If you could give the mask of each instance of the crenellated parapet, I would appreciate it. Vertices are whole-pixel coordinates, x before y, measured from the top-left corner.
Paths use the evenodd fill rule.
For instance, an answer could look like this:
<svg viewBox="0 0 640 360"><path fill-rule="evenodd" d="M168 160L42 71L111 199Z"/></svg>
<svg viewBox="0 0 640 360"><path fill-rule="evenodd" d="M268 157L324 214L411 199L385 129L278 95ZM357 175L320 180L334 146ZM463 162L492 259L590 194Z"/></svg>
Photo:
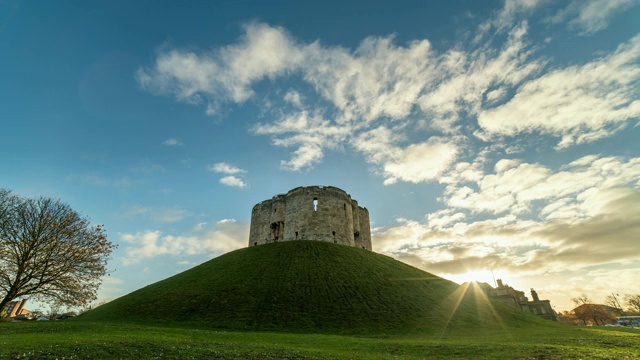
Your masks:
<svg viewBox="0 0 640 360"><path fill-rule="evenodd" d="M323 241L358 247L371 250L371 236L368 209L361 207L344 191L338 188L329 186L310 186L294 188L285 194L279 195L255 205L252 211L249 246L257 245L281 241L302 240L310 240Z"/></svg>

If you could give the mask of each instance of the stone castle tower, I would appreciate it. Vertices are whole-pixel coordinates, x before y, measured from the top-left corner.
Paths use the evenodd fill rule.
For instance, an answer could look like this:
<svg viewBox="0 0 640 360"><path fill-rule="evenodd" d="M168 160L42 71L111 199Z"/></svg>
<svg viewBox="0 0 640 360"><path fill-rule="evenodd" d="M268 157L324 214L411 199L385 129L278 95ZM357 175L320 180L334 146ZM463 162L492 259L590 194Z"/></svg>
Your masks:
<svg viewBox="0 0 640 360"><path fill-rule="evenodd" d="M292 189L288 193L275 196L271 199L257 204L252 209L249 244L251 246L281 241L300 240L314 240L330 242L372 250L369 215L368 210L362 207L344 191L338 188L329 186L311 186Z"/></svg>

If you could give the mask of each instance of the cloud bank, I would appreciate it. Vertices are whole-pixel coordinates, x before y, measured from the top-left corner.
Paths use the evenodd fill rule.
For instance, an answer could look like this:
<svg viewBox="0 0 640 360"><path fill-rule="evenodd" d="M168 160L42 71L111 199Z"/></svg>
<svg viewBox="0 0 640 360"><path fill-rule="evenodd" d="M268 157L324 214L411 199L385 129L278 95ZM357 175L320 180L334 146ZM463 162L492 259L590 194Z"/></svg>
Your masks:
<svg viewBox="0 0 640 360"><path fill-rule="evenodd" d="M141 261L159 256L188 256L204 254L209 254L211 257L247 246L249 225L232 219L224 219L211 224L203 223L197 225L186 235L175 235L165 234L158 230L148 230L141 232L119 234L120 239L128 245L124 248L125 255L121 261L126 266L138 263Z"/></svg>
<svg viewBox="0 0 640 360"><path fill-rule="evenodd" d="M236 43L204 52L169 49L160 52L153 66L138 69L137 80L142 87L154 93L172 95L179 101L205 105L207 114L215 115L218 108L225 103L242 104L250 100L257 101L253 87L268 78L274 86L287 87L280 98L270 99L273 121L253 124L249 131L255 135L271 137L273 145L291 149L291 158L281 162L281 169L292 171L306 170L321 162L326 152L347 147L361 153L385 178L385 183L438 181L464 153L459 146L465 142L500 142L530 134L557 139L557 149L563 149L613 136L640 115L640 64L640 35L619 45L615 52L580 64L567 66L551 65L549 59L536 55L539 46L528 41L528 20L512 23L518 14L531 12L540 7L539 1L523 6L508 2L497 16L498 35L486 35L483 43L470 43L443 51L436 51L428 39L418 39L403 45L397 44L393 36L366 38L354 49L298 41L284 29L261 23L248 23L243 28L243 34ZM433 163L432 174L422 173L417 168L425 169L423 157L442 160ZM302 80L298 88L290 88L287 81L290 77ZM226 174L237 177L224 180L228 185L244 183L234 174ZM621 2L610 10L621 9L627 2ZM456 137L456 142L443 140L443 137ZM384 131L395 135L383 137ZM388 150L383 157L378 150Z"/></svg>

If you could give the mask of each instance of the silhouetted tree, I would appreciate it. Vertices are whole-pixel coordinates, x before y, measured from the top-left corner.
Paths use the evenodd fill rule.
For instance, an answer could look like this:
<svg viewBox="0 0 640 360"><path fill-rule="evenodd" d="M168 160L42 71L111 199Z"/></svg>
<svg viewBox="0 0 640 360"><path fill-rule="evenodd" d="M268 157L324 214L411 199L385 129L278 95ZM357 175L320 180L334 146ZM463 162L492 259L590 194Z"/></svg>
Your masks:
<svg viewBox="0 0 640 360"><path fill-rule="evenodd" d="M60 314L62 310L63 307L62 304L61 304L57 302L54 302L50 304L49 307L48 317L53 320L57 318Z"/></svg>
<svg viewBox="0 0 640 360"><path fill-rule="evenodd" d="M635 314L640 314L640 294L635 295L629 294L625 294L625 297L624 297L626 305L628 306L630 311L628 312L631 312Z"/></svg>
<svg viewBox="0 0 640 360"><path fill-rule="evenodd" d="M0 189L0 312L4 311L7 303L15 299L29 297L41 301L54 302L68 306L82 306L96 299L96 293L103 277L106 273L107 260L115 245L108 241L104 230L101 225L91 226L89 220L82 217L65 203L50 198L24 199L11 194L8 190Z"/></svg>
<svg viewBox="0 0 640 360"><path fill-rule="evenodd" d="M586 294L582 294L579 296L571 299L571 300L574 304L577 307L581 305L586 304L592 303L592 301Z"/></svg>
<svg viewBox="0 0 640 360"><path fill-rule="evenodd" d="M618 315L624 315L624 312L622 306L619 302L617 297L616 294L612 293L613 294L609 295L605 298L605 305L607 305L617 310Z"/></svg>
<svg viewBox="0 0 640 360"><path fill-rule="evenodd" d="M576 319L582 321L584 325L588 325L587 324L593 317L594 319L593 308L591 305L592 301L586 294L581 294L580 296L570 299L576 307L573 311ZM596 321L596 325L598 325L597 320Z"/></svg>

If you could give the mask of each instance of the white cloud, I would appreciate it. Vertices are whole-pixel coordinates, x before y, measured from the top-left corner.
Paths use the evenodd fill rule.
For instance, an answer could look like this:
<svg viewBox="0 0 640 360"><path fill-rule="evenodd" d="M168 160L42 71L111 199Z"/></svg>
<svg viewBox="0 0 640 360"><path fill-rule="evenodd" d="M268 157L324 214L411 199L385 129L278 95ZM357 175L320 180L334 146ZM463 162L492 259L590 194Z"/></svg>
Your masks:
<svg viewBox="0 0 640 360"><path fill-rule="evenodd" d="M402 155L402 150L393 144L406 140L401 129L396 130L385 126L379 126L379 127L363 132L352 140L352 145L359 151L366 155L369 162L380 164L385 162L389 159L400 158Z"/></svg>
<svg viewBox="0 0 640 360"><path fill-rule="evenodd" d="M189 103L207 103L207 113L211 115L215 114L220 104L228 101L242 103L252 96L251 86L253 82L268 78L273 78L295 68L303 59L299 48L284 30L259 23L244 24L244 34L235 45L230 45L209 53L198 54L189 51L176 49L160 52L153 68L140 68L137 72L137 80L141 87L154 93L174 95L177 100Z"/></svg>
<svg viewBox="0 0 640 360"><path fill-rule="evenodd" d="M502 99L506 95L507 91L505 88L499 88L490 91L486 93L486 101L489 103L493 103Z"/></svg>
<svg viewBox="0 0 640 360"><path fill-rule="evenodd" d="M302 95L298 92L294 90L289 90L284 97L285 102L291 103L292 104L297 107L297 108L302 109L303 105L303 99Z"/></svg>
<svg viewBox="0 0 640 360"><path fill-rule="evenodd" d="M384 170L387 177L384 184L392 184L399 180L416 183L437 180L444 172L448 170L456 158L458 149L455 143L432 137L427 142L418 144L413 144L402 150L399 157L385 163Z"/></svg>
<svg viewBox="0 0 640 360"><path fill-rule="evenodd" d="M168 146L183 146L183 143L174 138L170 138L166 140L161 143Z"/></svg>
<svg viewBox="0 0 640 360"><path fill-rule="evenodd" d="M589 35L602 30L606 28L615 14L623 11L637 4L637 1L631 0L574 0L548 20L553 23L561 23L568 20L568 24L570 28L580 30L580 35Z"/></svg>
<svg viewBox="0 0 640 360"><path fill-rule="evenodd" d="M229 164L225 162L221 162L215 164L208 167L209 171L211 171L217 173L232 175L244 173L246 173L246 171L242 169Z"/></svg>
<svg viewBox="0 0 640 360"><path fill-rule="evenodd" d="M488 102L493 103L510 89L542 70L545 62L541 60L531 60L532 51L526 40L527 26L526 22L512 29L503 47L499 49L483 46L469 52L461 52L457 50L453 50L443 56L438 71L443 74L443 78L431 84L430 88L418 99L418 103L425 114L434 118L432 126L447 132L455 130L454 126L464 114L476 115L480 112L485 98Z"/></svg>
<svg viewBox="0 0 640 360"><path fill-rule="evenodd" d="M353 53L341 48L322 48L318 46L312 46L307 49L309 59L304 68L304 79L312 85L319 94L331 102L341 112L337 119L338 123L363 121L365 124L381 117L388 117L392 119L401 119L410 114L420 93L437 77L436 67L437 62L428 40L412 41L405 47L398 46L393 43L393 37L370 37L363 40Z"/></svg>
<svg viewBox="0 0 640 360"><path fill-rule="evenodd" d="M184 235L174 235L164 234L158 230L148 230L143 232L119 234L121 240L128 244L124 249L125 255L122 260L125 266L137 263L144 260L159 256L189 256L203 254L217 255L247 246L249 228L248 224L229 219L223 219L207 227L197 226L190 232Z"/></svg>
<svg viewBox="0 0 640 360"><path fill-rule="evenodd" d="M245 180L244 180L238 175L246 173L246 170L236 167L225 162L221 162L210 166L208 168L209 171L221 174L228 175L219 179L219 183L220 183L226 186L239 188L242 189L246 188L248 185Z"/></svg>
<svg viewBox="0 0 640 360"><path fill-rule="evenodd" d="M432 137L423 142L410 144L403 147L394 144L405 141L405 136L398 135L399 132L382 126L361 134L352 141L352 145L367 156L368 161L382 166L383 173L386 185L394 184L398 181L417 183L433 181L443 181L442 177L453 164L459 152L459 148L454 139L446 139L438 137Z"/></svg>
<svg viewBox="0 0 640 360"><path fill-rule="evenodd" d="M223 177L218 181L222 184L226 186L240 188L242 189L247 187L247 184L241 179L235 176L230 175L228 176Z"/></svg>
<svg viewBox="0 0 640 360"><path fill-rule="evenodd" d="M495 164L495 174L487 174L475 184L477 190L469 186L449 185L446 191L444 201L450 207L469 210L475 212L485 212L497 214L508 212L516 214L531 213L533 201L551 201L540 214L541 216L558 217L557 211L578 210L572 202L564 206L559 206L568 198L577 199L583 202L596 194L595 190L637 185L640 181L640 158L625 159L616 157L600 157L588 156L564 166L562 171L556 172L542 165L525 163L517 160L500 160ZM580 217L589 215L588 206L580 210Z"/></svg>
<svg viewBox="0 0 640 360"><path fill-rule="evenodd" d="M640 76L640 66L638 62L640 55L640 36L636 36L627 43L620 45L615 53L582 65L553 70L540 77L527 82L518 89L516 95L503 105L484 110L478 116L479 125L490 135L513 136L522 133L538 132L561 137L558 148L564 148L574 144L587 143L601 138L610 136L625 126L630 119L640 116L640 103L638 99Z"/></svg>
<svg viewBox="0 0 640 360"><path fill-rule="evenodd" d="M286 170L297 171L313 166L321 161L324 156L324 149L334 149L348 137L348 127L335 126L318 112L310 113L306 110L301 110L284 116L270 124L257 124L251 130L255 135L273 135L273 145L287 147L297 147L289 161L281 161L281 167Z"/></svg>
<svg viewBox="0 0 640 360"><path fill-rule="evenodd" d="M467 218L467 216L462 212L456 212L452 209L443 209L427 215L427 226L434 229L443 228L453 224L458 223Z"/></svg>

